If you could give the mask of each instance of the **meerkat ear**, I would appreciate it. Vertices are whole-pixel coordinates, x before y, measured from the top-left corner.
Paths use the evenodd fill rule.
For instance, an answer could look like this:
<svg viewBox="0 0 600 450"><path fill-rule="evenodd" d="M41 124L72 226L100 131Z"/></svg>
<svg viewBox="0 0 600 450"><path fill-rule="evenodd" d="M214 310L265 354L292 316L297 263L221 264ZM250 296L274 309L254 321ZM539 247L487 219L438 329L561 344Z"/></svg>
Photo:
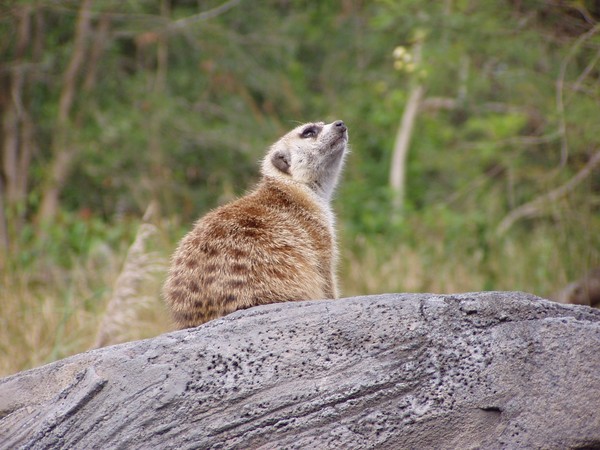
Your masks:
<svg viewBox="0 0 600 450"><path fill-rule="evenodd" d="M274 166L281 171L285 173L290 174L291 159L289 151L285 150L276 150L271 156L271 161Z"/></svg>

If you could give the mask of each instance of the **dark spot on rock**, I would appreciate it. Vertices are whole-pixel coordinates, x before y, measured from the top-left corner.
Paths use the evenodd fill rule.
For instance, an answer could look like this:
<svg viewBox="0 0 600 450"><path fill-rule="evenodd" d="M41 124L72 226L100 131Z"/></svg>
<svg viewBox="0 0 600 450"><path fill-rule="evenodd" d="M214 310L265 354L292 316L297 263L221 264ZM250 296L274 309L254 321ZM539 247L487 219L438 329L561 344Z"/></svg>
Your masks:
<svg viewBox="0 0 600 450"><path fill-rule="evenodd" d="M479 409L483 410L481 411L496 413L500 414L502 411L503 410L499 407L495 406L488 406L486 407L480 407Z"/></svg>

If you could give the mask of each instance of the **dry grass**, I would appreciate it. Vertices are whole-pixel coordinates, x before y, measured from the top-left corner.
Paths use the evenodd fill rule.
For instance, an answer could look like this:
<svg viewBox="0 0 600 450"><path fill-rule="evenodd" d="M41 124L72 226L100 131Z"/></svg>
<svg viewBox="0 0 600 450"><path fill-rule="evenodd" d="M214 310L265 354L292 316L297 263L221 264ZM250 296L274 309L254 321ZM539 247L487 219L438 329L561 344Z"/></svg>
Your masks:
<svg viewBox="0 0 600 450"><path fill-rule="evenodd" d="M343 294L347 296L391 292L413 292L452 293L491 290L517 290L531 293L546 298L550 298L572 280L578 278L600 264L600 248L592 237L576 236L549 228L540 228L530 233L518 237L491 239L485 250L468 243L446 242L443 237L425 236L418 245L382 238L367 242L358 238L345 246L341 271Z"/></svg>
<svg viewBox="0 0 600 450"><path fill-rule="evenodd" d="M97 312L106 295L106 290L97 286L109 286L111 275L115 273L112 259L104 261L101 271L89 261L81 265L76 265L72 273L65 273L55 267L47 266L39 261L26 272L2 273L3 298L0 304L0 314L2 326L0 330L0 345L2 357L0 361L0 373L4 375L27 368L43 364L73 353L85 350L90 344L97 322Z"/></svg>
<svg viewBox="0 0 600 450"><path fill-rule="evenodd" d="M470 272L464 264L457 264L439 265L439 259L435 261L404 244L400 243L385 251L371 246L362 248L358 251L347 251L344 258L345 262L342 269L344 282L343 287L344 296L381 293L386 292L418 292L449 293L467 290L479 290L483 283L482 278Z"/></svg>
<svg viewBox="0 0 600 450"><path fill-rule="evenodd" d="M85 258L75 261L71 270L67 271L48 264L41 258L27 271L3 271L0 275L1 290L0 315L0 377L54 361L61 358L90 349L93 345L116 281L119 277L126 256L103 246L98 246ZM131 320L125 329L118 329L118 340L122 341L140 339L157 335L170 328L170 321L159 297L162 274L155 274L150 278L146 278L138 293L138 298L144 299L134 313L128 315Z"/></svg>

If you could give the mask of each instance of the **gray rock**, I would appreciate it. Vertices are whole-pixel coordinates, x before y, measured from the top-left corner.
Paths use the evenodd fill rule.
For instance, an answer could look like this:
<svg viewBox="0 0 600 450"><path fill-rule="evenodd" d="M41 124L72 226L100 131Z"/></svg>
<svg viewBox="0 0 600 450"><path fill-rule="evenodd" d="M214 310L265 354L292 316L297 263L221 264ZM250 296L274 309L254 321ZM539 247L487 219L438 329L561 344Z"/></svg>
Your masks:
<svg viewBox="0 0 600 450"><path fill-rule="evenodd" d="M36 449L143 448L179 449L194 448L285 448L289 449L416 448L549 448L600 448L600 311L583 306L561 305L522 293L492 292L455 295L393 294L324 301L275 304L240 311L197 328L166 334L155 338L91 351L0 380L0 447Z"/></svg>

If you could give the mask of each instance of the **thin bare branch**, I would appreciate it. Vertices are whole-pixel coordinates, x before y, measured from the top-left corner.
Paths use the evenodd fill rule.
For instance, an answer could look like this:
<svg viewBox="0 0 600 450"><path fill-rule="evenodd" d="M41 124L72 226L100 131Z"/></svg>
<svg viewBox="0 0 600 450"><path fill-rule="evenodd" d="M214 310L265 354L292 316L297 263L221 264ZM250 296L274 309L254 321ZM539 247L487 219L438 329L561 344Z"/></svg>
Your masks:
<svg viewBox="0 0 600 450"><path fill-rule="evenodd" d="M500 165L496 165L490 170L476 177L464 187L452 193L442 204L450 205L469 194L477 191L486 183L493 179L505 169Z"/></svg>
<svg viewBox="0 0 600 450"><path fill-rule="evenodd" d="M559 131L554 132L546 135L536 136L517 136L499 140L489 141L468 142L460 145L462 149L475 149L479 148L483 145L489 146L490 145L494 145L498 147L509 145L540 145L555 141L560 138Z"/></svg>
<svg viewBox="0 0 600 450"><path fill-rule="evenodd" d="M107 12L100 12L90 11L90 17L95 18L105 15L114 21L120 21L132 24L141 24L146 32L165 33L185 31L188 28L198 23L212 19L230 10L239 4L242 0L230 0L212 9L205 11L173 21L161 15L137 13ZM139 30L117 30L113 35L117 37L131 37L139 34ZM47 6L50 9L57 11L72 13L73 9L60 5Z"/></svg>
<svg viewBox="0 0 600 450"><path fill-rule="evenodd" d="M98 71L98 66L101 56L105 49L111 21L109 14L104 14L100 17L90 53L88 68L83 85L83 90L90 92L95 88Z"/></svg>
<svg viewBox="0 0 600 450"><path fill-rule="evenodd" d="M509 213L500 223L496 230L498 235L503 235L517 221L523 218L528 218L537 216L541 214L544 207L548 204L556 201L575 189L579 184L591 174L596 166L600 164L600 151L597 151L577 174L566 183L555 189L537 198L518 207Z"/></svg>
<svg viewBox="0 0 600 450"><path fill-rule="evenodd" d="M231 9L241 2L241 0L229 0L219 6L192 16L190 16L171 22L167 27L167 31L171 31L186 28L194 24L211 19L220 15Z"/></svg>
<svg viewBox="0 0 600 450"><path fill-rule="evenodd" d="M166 87L169 48L168 47L168 36L163 34L158 37L156 52L157 51L156 59L157 65L154 83L154 91L157 93L163 93ZM170 10L169 3L165 0L161 0L161 16L168 19L170 15Z"/></svg>
<svg viewBox="0 0 600 450"><path fill-rule="evenodd" d="M569 151L565 116L564 93L564 86L566 71L571 60L579 49L582 44L600 30L600 24L597 24L587 32L581 35L575 42L570 49L566 57L562 60L558 77L556 83L556 101L558 117L558 128L561 138L561 146L560 167L564 166L567 162Z"/></svg>
<svg viewBox="0 0 600 450"><path fill-rule="evenodd" d="M458 106L458 102L456 98L448 97L428 97L421 102L420 112L436 112L440 110L455 110Z"/></svg>
<svg viewBox="0 0 600 450"><path fill-rule="evenodd" d="M20 200L21 194L18 189L18 181L20 174L18 167L19 154L21 149L20 137L22 124L25 113L25 108L23 104L23 95L26 83L25 76L25 70L20 66L17 70L12 70L9 80L10 100L7 105L2 122L3 136L2 169L6 181L5 192L8 205L13 205ZM23 7L18 10L19 21L17 35L15 58L17 64L21 63L30 43L31 29L31 8Z"/></svg>
<svg viewBox="0 0 600 450"><path fill-rule="evenodd" d="M592 71L600 59L600 48L596 54L580 75L570 89L573 91L571 95L568 100L569 102L575 94L575 92L579 91L583 82Z"/></svg>
<svg viewBox="0 0 600 450"><path fill-rule="evenodd" d="M63 87L59 102L59 111L58 118L60 124L66 124L72 106L75 93L76 83L76 79L79 74L84 61L87 55L87 40L90 32L92 15L90 11L92 0L85 0L81 6L77 23L73 52L70 61L63 78Z"/></svg>

